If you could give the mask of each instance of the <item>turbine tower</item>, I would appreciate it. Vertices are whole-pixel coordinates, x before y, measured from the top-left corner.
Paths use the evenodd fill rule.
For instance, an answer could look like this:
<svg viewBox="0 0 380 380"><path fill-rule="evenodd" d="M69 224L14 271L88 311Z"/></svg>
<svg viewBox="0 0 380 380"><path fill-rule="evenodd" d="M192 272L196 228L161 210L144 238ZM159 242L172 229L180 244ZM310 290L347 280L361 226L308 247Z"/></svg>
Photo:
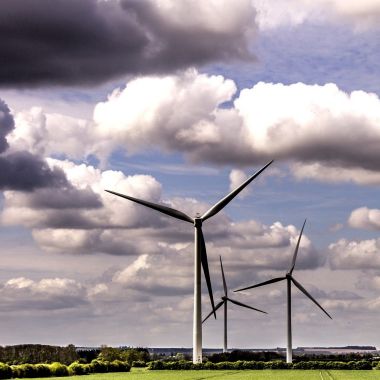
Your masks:
<svg viewBox="0 0 380 380"><path fill-rule="evenodd" d="M223 305L224 305L224 339L223 352L227 352L227 302L230 301L230 302L239 306L247 308L263 313L267 314L266 312L261 310L242 303L238 301L232 299L228 297L227 291L227 287L225 279L222 261L221 255L220 257L220 261L222 277L223 280L224 296L221 297L222 301L217 304L214 310L209 313L204 319L202 322L203 323L217 310Z"/></svg>
<svg viewBox="0 0 380 380"><path fill-rule="evenodd" d="M237 292L258 287L286 280L287 284L287 346L286 357L287 363L292 363L292 332L291 309L291 287L292 283L303 293L321 309L331 320L332 318L323 308L306 290L293 276L293 272L295 267L296 260L300 242L305 225L306 221L305 220L300 233L295 250L292 261L291 266L289 270L284 277L274 278L264 282L243 288L233 291Z"/></svg>
<svg viewBox="0 0 380 380"><path fill-rule="evenodd" d="M243 183L237 188L231 192L213 206L199 218L198 214L193 218L180 211L168 207L163 205L150 202L112 191L106 190L108 192L165 214L177 219L188 222L193 224L195 228L194 233L194 240L195 244L194 253L194 303L193 326L193 362L198 363L202 362L202 327L201 304L201 265L202 265L210 298L212 309L215 310L210 277L205 243L202 228L202 223L219 212L252 181L264 171L273 161L272 160ZM214 310L215 317L216 315Z"/></svg>

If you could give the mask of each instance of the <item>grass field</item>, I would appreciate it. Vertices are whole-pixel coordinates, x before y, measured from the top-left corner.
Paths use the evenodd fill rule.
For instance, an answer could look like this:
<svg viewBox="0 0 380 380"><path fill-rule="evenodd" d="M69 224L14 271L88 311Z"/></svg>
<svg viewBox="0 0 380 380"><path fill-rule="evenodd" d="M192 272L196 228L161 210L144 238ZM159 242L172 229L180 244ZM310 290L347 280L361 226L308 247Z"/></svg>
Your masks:
<svg viewBox="0 0 380 380"><path fill-rule="evenodd" d="M79 376L64 378L72 380L135 380L205 380L209 379L216 380L294 380L300 380L304 379L311 380L371 380L375 379L380 380L380 371L362 371L306 370L244 370L240 371L228 370L172 371L148 371L144 369L134 369L129 373L114 373L89 375L81 377ZM49 378L49 380L62 380L63 378Z"/></svg>

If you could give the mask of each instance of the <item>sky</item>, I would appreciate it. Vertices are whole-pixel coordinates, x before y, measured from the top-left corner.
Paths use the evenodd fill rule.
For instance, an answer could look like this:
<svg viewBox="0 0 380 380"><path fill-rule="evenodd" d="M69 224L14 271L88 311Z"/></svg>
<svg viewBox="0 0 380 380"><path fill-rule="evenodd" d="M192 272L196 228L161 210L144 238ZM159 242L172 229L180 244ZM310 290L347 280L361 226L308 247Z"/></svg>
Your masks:
<svg viewBox="0 0 380 380"><path fill-rule="evenodd" d="M228 288L232 290L286 274L303 222L307 218L294 275L334 318L330 320L295 288L293 292L293 346L380 345L378 330L380 301L380 1L376 0L209 0L28 0L1 0L0 7L0 185L1 192L0 345L35 343L87 346L112 345L163 347L192 347L193 286L193 227L103 191L112 190L181 210L191 216L202 213L272 159L274 163L221 212L203 224L215 300L222 296L222 281L219 260L222 256ZM268 316L232 305L229 309L229 346L237 348L284 347L286 343L285 284L279 283L232 295L237 300L268 312ZM223 317L219 313L216 321L211 318L203 326L203 347L222 347ZM203 282L203 316L210 311L207 289Z"/></svg>

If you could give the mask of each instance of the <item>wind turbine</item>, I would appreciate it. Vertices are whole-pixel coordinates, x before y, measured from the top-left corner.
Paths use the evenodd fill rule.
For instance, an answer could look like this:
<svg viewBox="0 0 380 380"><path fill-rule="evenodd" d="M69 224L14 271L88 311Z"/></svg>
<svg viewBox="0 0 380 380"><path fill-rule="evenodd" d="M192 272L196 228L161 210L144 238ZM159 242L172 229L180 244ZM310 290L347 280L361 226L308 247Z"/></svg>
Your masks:
<svg viewBox="0 0 380 380"><path fill-rule="evenodd" d="M293 276L293 272L295 267L296 260L300 242L305 225L306 221L305 220L300 233L296 246L292 261L291 266L289 270L284 277L273 278L273 279L257 284L236 290L233 292L237 292L258 287L285 280L287 281L287 346L286 357L287 363L292 363L292 333L291 310L291 285L292 283L303 293L321 309L331 320L332 318L323 308L306 290Z"/></svg>
<svg viewBox="0 0 380 380"><path fill-rule="evenodd" d="M221 297L222 301L217 304L214 310L209 313L204 319L202 322L203 323L217 310L223 305L224 305L224 339L223 352L227 352L227 302L230 301L230 302L239 306L247 308L263 313L267 314L266 312L259 309L254 308L248 305L242 303L238 301L232 299L228 297L227 292L227 287L225 279L222 261L221 255L220 257L220 261L222 277L223 280L224 296Z"/></svg>
<svg viewBox="0 0 380 380"><path fill-rule="evenodd" d="M180 211L168 207L163 205L150 202L112 191L106 190L107 192L124 198L180 220L191 223L195 226L194 235L195 248L194 251L194 303L193 326L193 362L196 363L202 362L202 327L201 304L201 265L202 265L213 311L215 308L209 272L206 247L202 230L202 223L219 212L252 181L264 171L273 161L272 160L243 183L237 188L231 192L213 206L201 216L198 214L193 218ZM214 310L215 319L216 315Z"/></svg>

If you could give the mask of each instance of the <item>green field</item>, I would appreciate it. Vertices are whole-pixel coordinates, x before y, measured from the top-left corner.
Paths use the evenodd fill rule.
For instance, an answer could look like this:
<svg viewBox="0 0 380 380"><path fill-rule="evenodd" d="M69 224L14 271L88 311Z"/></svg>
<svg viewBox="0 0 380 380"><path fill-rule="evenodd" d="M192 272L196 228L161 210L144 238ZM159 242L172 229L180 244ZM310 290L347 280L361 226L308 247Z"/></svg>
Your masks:
<svg viewBox="0 0 380 380"><path fill-rule="evenodd" d="M63 379L78 380L165 380L204 380L208 379L217 380L241 380L300 380L304 379L317 380L370 380L375 379L380 380L380 371L360 371L308 370L244 370L240 371L228 370L209 370L169 371L148 371L144 369L134 369L129 373L115 373L87 375L83 377L77 376ZM49 378L49 380L61 380L64 378Z"/></svg>

